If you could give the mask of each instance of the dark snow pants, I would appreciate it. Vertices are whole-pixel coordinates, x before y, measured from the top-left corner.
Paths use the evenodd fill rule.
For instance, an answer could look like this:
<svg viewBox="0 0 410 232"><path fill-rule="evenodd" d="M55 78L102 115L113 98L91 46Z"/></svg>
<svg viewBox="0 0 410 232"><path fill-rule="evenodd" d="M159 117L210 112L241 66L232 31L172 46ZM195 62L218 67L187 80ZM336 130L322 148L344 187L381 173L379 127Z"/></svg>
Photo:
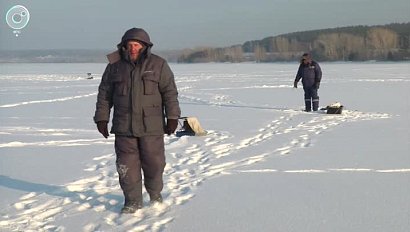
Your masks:
<svg viewBox="0 0 410 232"><path fill-rule="evenodd" d="M117 158L116 163L117 171L119 175L119 181L125 197L125 204L132 202L136 202L142 204L142 177L141 168L144 176L144 185L151 198L151 199L157 197L161 192L163 188L163 175L165 164L164 139L162 134L159 136L131 137L121 136L116 136L115 141L115 150Z"/></svg>
<svg viewBox="0 0 410 232"><path fill-rule="evenodd" d="M310 87L304 87L304 94L305 106L305 110L309 112L310 111L312 110L312 104L313 106L313 111L317 111L319 107L319 102L318 89L314 86Z"/></svg>

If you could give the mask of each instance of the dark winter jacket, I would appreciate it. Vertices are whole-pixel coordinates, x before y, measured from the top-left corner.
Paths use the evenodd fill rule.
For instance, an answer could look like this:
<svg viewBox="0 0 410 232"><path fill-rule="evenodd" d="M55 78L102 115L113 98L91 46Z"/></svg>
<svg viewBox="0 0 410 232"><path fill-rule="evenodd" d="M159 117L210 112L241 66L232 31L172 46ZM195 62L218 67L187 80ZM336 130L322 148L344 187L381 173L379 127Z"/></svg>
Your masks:
<svg viewBox="0 0 410 232"><path fill-rule="evenodd" d="M132 136L139 137L150 135L164 135L165 118L176 119L180 117L180 112L177 89L172 71L166 61L162 58L149 52L153 45L150 41L148 34L144 30L137 28L133 28L125 33L118 47L118 51L108 56L110 61L102 77L97 98L96 109L94 121L109 121L111 108L114 108L112 123L111 133L118 135ZM144 50L136 64L129 61L127 53L124 48L127 40L136 40L142 42L145 46Z"/></svg>
<svg viewBox="0 0 410 232"><path fill-rule="evenodd" d="M320 67L318 63L312 60L311 62L307 64L301 63L299 67L298 71L296 75L295 82L299 82L300 79L302 79L302 83L304 88L310 88L314 87L317 88L319 87L322 76L322 72Z"/></svg>

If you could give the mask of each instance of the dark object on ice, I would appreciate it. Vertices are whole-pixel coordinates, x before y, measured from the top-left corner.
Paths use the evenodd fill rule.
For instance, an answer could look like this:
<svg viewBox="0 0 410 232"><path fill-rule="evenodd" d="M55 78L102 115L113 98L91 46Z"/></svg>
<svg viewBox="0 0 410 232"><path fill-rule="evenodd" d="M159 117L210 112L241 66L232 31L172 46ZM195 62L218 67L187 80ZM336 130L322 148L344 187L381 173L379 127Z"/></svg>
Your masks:
<svg viewBox="0 0 410 232"><path fill-rule="evenodd" d="M342 114L343 109L343 105L341 105L341 104L337 102L338 103L334 103L326 107L326 113L329 114Z"/></svg>
<svg viewBox="0 0 410 232"><path fill-rule="evenodd" d="M207 133L201 126L197 118L193 117L180 117L182 118L178 118L183 120L182 123L180 130L177 131L176 134L177 137L186 136L202 136L207 134Z"/></svg>
<svg viewBox="0 0 410 232"><path fill-rule="evenodd" d="M92 73L87 73L88 76L87 79L93 79Z"/></svg>
<svg viewBox="0 0 410 232"><path fill-rule="evenodd" d="M328 113L326 114L341 114L343 110L343 106L341 106L337 108L333 107L328 107L326 112Z"/></svg>

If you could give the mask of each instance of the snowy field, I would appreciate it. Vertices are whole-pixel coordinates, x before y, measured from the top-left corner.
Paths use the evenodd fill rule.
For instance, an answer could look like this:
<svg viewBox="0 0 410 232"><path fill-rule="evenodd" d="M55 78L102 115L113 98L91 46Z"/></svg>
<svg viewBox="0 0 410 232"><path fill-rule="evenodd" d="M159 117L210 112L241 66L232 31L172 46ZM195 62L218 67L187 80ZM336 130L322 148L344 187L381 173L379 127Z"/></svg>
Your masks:
<svg viewBox="0 0 410 232"><path fill-rule="evenodd" d="M342 116L303 112L303 89L292 89L298 63L268 64L171 64L179 90L182 116L196 116L209 135L201 137L165 137L167 164L165 172L164 203L150 206L144 189L144 208L133 215L119 215L124 200L117 180L112 134L107 141L97 131L92 119L95 108L97 89L105 64L0 64L0 231L228 231L350 231L408 232L410 227L410 63L370 63L320 63L324 74L319 94L321 108L339 100L345 107ZM86 80L86 72L92 72L95 78Z"/></svg>

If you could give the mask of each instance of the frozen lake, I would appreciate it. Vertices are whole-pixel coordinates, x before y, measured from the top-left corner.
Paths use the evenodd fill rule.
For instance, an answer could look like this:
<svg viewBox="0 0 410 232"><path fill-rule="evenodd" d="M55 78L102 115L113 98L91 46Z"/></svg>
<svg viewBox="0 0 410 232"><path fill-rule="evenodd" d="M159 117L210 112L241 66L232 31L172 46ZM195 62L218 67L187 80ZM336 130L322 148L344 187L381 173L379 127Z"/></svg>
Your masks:
<svg viewBox="0 0 410 232"><path fill-rule="evenodd" d="M298 63L244 64L171 64L176 79L183 116L196 116L209 135L201 137L165 137L167 165L164 177L164 204L149 206L145 191L145 207L133 215L119 215L123 197L118 185L112 134L107 141L97 131L92 119L94 114L97 90L105 64L0 64L0 231L258 231L409 231L410 225L410 63L320 63L323 71L322 83L319 92L321 108L337 101L345 105L343 115L330 115L304 112L303 88L292 88ZM87 79L87 72L93 73L94 79Z"/></svg>

